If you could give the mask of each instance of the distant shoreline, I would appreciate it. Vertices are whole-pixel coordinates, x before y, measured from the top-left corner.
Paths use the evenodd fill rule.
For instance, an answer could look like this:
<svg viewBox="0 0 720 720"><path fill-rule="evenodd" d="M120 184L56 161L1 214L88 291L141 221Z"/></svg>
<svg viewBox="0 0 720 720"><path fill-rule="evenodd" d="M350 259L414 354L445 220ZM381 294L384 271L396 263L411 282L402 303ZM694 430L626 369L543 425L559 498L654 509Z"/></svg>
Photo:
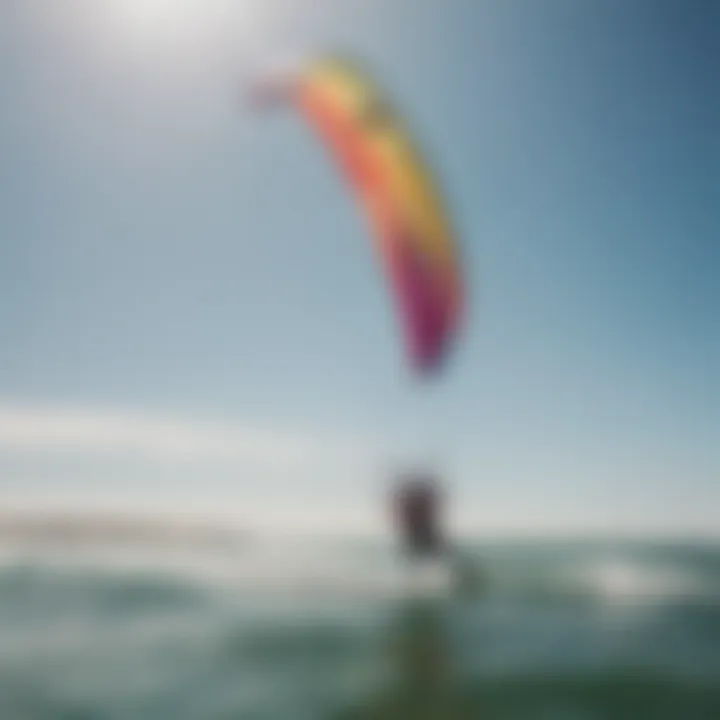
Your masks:
<svg viewBox="0 0 720 720"><path fill-rule="evenodd" d="M248 535L239 528L229 524L209 521L171 520L157 516L135 517L129 514L110 513L87 514L26 512L22 513L0 513L0 541L19 541L35 543L55 543L70 544L87 542L137 544L150 544L168 546L209 546L227 548L248 542Z"/></svg>

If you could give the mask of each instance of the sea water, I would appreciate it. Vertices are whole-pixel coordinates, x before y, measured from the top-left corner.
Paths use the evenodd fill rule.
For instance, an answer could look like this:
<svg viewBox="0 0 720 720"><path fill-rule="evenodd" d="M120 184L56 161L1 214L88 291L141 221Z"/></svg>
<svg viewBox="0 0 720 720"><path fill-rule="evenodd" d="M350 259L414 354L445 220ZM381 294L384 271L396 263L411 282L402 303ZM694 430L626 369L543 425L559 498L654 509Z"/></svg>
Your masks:
<svg viewBox="0 0 720 720"><path fill-rule="evenodd" d="M388 718L474 718L559 720L630 719L718 720L720 716L720 548L713 544L657 542L498 542L467 545L463 552L482 572L482 592L457 596L442 568L427 569L420 581L410 577L390 548L374 541L245 542L229 548L114 547L80 543L69 547L25 547L4 543L0 560L0 719L5 720L160 720L221 719L276 720Z"/></svg>

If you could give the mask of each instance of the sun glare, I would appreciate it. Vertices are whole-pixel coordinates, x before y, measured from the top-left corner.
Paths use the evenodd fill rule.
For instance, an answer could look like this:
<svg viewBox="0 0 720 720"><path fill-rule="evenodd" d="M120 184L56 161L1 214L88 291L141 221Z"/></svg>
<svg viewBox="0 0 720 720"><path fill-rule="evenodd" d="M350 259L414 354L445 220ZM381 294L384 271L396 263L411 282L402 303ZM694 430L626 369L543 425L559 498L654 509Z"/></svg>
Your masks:
<svg viewBox="0 0 720 720"><path fill-rule="evenodd" d="M124 17L128 21L140 24L153 23L163 24L187 21L201 10L203 3L199 0L116 0L119 11Z"/></svg>
<svg viewBox="0 0 720 720"><path fill-rule="evenodd" d="M113 0L118 21L138 33L152 33L156 35L193 32L201 29L204 24L218 19L232 9L234 4L226 0Z"/></svg>

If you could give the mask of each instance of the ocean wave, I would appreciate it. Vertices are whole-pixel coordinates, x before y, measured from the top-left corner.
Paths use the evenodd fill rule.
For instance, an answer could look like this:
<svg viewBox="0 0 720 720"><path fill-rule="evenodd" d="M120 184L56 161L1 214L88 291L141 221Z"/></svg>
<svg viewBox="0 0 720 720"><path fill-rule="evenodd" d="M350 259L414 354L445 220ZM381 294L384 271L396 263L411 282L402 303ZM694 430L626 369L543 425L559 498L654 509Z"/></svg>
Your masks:
<svg viewBox="0 0 720 720"><path fill-rule="evenodd" d="M465 548L468 558L483 570L484 592L476 597L452 597L442 566L429 566L420 591L388 548L305 543L303 547L275 544L222 553L87 548L84 552L6 552L0 573L0 718L51 720L64 718L188 720L239 717L285 720L292 718L416 717L402 696L408 682L420 698L448 673L449 697L471 717L488 715L505 720L638 717L700 719L716 717L720 671L720 614L714 565L708 551L610 547L601 548L492 546Z"/></svg>

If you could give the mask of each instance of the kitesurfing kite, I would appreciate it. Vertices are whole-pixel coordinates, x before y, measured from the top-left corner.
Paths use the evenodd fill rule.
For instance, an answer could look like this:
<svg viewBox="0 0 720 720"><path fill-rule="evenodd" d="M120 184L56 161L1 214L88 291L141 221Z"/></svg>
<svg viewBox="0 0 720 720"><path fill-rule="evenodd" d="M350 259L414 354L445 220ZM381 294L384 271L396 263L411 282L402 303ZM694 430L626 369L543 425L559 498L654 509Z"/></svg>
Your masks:
<svg viewBox="0 0 720 720"><path fill-rule="evenodd" d="M334 56L308 61L294 72L260 82L254 89L254 100L261 105L285 104L295 109L315 130L355 192L369 223L372 236L399 312L409 362L413 370L422 375L431 374L442 366L458 327L463 303L463 287L459 258L451 225L430 171L414 144L409 133L390 105L384 94L354 62Z"/></svg>

